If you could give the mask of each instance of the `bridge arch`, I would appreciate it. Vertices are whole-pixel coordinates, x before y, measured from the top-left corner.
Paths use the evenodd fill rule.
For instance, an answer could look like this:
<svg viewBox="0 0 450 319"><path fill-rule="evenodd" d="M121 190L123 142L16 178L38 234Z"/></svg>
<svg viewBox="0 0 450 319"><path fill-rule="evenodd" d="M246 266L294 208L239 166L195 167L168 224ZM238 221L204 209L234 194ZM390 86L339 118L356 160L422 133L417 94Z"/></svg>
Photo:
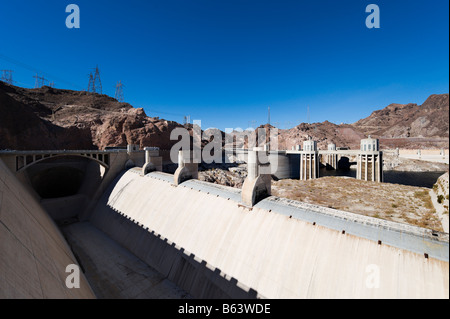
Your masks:
<svg viewBox="0 0 450 319"><path fill-rule="evenodd" d="M16 172L20 172L25 170L31 166L49 159L60 157L78 157L87 158L98 163L106 169L109 169L110 165L110 154L108 153L89 152L79 153L72 152L56 153L58 152L50 153L44 153L28 154L20 155L16 155Z"/></svg>

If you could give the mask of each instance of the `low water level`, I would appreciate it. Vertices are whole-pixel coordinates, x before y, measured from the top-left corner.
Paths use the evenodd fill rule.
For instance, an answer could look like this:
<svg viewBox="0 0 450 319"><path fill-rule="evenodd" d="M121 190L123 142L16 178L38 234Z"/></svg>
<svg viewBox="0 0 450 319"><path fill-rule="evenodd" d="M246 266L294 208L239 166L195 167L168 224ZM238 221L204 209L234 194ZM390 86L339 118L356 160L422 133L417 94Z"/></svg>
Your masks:
<svg viewBox="0 0 450 319"><path fill-rule="evenodd" d="M439 177L446 172L414 172L392 171L384 171L384 182L388 183L422 187L431 188L433 187ZM349 170L327 170L324 168L320 168L320 176L346 176L356 178L356 169L352 168Z"/></svg>

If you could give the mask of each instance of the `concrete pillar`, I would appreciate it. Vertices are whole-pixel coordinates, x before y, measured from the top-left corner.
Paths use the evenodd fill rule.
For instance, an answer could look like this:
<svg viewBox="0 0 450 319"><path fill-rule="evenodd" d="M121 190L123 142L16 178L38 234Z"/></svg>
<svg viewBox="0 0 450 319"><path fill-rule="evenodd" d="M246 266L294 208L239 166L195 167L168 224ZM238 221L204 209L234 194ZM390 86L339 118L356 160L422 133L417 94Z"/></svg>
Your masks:
<svg viewBox="0 0 450 319"><path fill-rule="evenodd" d="M317 151L313 152L307 152L303 151L300 155L300 180L305 180L318 178L319 176L319 166L318 153Z"/></svg>
<svg viewBox="0 0 450 319"><path fill-rule="evenodd" d="M383 158L383 152L380 152L379 155L379 168L380 166L379 174L380 178L379 182L384 182L384 175Z"/></svg>
<svg viewBox="0 0 450 319"><path fill-rule="evenodd" d="M303 157L304 156L300 155L300 180L303 180Z"/></svg>
<svg viewBox="0 0 450 319"><path fill-rule="evenodd" d="M357 163L357 173L356 178L359 179L360 179L361 167L361 154L358 154Z"/></svg>
<svg viewBox="0 0 450 319"><path fill-rule="evenodd" d="M192 179L198 179L198 163L194 163L193 159L193 155L191 151L186 152L182 151L179 151L178 158L178 167L174 175L174 184L177 186L187 180Z"/></svg>
<svg viewBox="0 0 450 319"><path fill-rule="evenodd" d="M364 155L365 169L365 176L364 180L366 180L367 182L368 176L368 159L367 154Z"/></svg>
<svg viewBox="0 0 450 319"><path fill-rule="evenodd" d="M145 163L143 166L142 171L143 175L150 173L148 172L157 171L162 171L162 158L159 154L159 148L150 147L146 147L145 149L144 147L145 153Z"/></svg>
<svg viewBox="0 0 450 319"><path fill-rule="evenodd" d="M372 167L371 166L372 172L372 181L375 181L375 155L374 153L371 157L371 161Z"/></svg>
<svg viewBox="0 0 450 319"><path fill-rule="evenodd" d="M256 203L265 198L271 195L271 179L270 170L265 169L261 169L261 164L259 161L259 155L260 149L254 150L248 152L248 175L244 182L241 193L241 198L242 204L249 207L253 207ZM267 174L261 174L261 172L267 172ZM268 166L270 164L264 164L264 166Z"/></svg>
<svg viewBox="0 0 450 319"><path fill-rule="evenodd" d="M309 164L309 177L311 180L312 172L312 166L311 155L309 154L305 155L307 156L307 160Z"/></svg>
<svg viewBox="0 0 450 319"><path fill-rule="evenodd" d="M251 180L253 180L257 178L259 174L258 169L258 155L257 151L249 151L248 154L248 160L247 164L248 168L248 178Z"/></svg>

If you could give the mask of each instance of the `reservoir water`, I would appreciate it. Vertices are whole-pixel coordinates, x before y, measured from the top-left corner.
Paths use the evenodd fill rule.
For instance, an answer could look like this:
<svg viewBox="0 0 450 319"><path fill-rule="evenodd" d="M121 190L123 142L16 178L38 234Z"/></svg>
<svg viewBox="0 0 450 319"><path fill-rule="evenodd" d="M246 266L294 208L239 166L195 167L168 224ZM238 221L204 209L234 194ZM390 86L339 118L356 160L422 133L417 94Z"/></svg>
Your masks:
<svg viewBox="0 0 450 319"><path fill-rule="evenodd" d="M417 172L395 171L384 171L384 182L388 183L422 187L431 188L433 187L439 177L446 172ZM340 169L336 170L327 170L324 168L320 168L320 176L346 176L356 178L356 169L354 168L347 170Z"/></svg>

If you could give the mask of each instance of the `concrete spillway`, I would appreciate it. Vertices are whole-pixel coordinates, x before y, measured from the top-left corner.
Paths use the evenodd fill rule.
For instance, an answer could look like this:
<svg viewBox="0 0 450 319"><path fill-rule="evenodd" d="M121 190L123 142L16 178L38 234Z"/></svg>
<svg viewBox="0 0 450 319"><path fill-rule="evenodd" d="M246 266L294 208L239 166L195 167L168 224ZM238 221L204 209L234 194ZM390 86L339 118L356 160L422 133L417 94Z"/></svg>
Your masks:
<svg viewBox="0 0 450 319"><path fill-rule="evenodd" d="M449 292L448 242L427 242L443 259L425 257L421 254L332 229L305 221L277 212L283 204L272 205L270 198L261 202L265 207L255 207L251 210L238 205L241 191L197 181L190 180L177 187L172 186L171 175L160 173L150 173L144 177L132 171L128 171L114 182L98 204L91 218L92 223L195 297L255 297L278 298L448 298ZM375 288L368 283L373 269L379 274L378 283Z"/></svg>
<svg viewBox="0 0 450 319"><path fill-rule="evenodd" d="M388 222L272 197L263 200L251 208L240 206L241 190L193 180L186 181L177 186L173 185L173 175L157 172L141 175L138 170L130 169L109 182L102 196L91 201L89 210L80 211L79 217L83 222L66 226L64 231L83 262L84 254L89 262L84 262L87 275L82 277L82 289L69 289L65 286L66 266L77 262L68 244L46 211L24 185L19 182L0 160L0 297L61 298L94 298L93 287L98 297L106 297L114 289L113 297L163 297L184 298L185 292L195 298L449 298L448 236L415 227ZM144 274L147 279L143 285L139 276ZM114 251L121 257L120 262L115 261ZM113 274L118 272L119 280L113 281ZM138 272L129 268L137 267Z"/></svg>

